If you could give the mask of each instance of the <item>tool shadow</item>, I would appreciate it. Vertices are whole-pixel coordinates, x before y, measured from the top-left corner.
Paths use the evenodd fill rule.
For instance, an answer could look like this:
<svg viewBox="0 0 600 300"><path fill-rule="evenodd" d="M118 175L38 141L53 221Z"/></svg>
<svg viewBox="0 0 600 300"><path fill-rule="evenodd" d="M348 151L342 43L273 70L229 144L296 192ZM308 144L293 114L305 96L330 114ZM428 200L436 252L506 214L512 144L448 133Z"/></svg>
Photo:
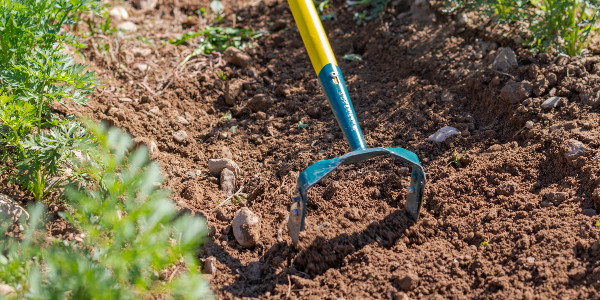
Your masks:
<svg viewBox="0 0 600 300"><path fill-rule="evenodd" d="M223 249L217 260L221 260L225 264L231 266L231 260L237 261L231 271L235 274L240 274L233 283L224 287L222 291L230 294L235 297L255 297L266 296L273 292L277 292L278 285L283 285L287 288L290 282L288 277L293 275L310 279L322 274L333 268L338 269L343 267L348 256L359 251L367 245L377 243L380 247L389 248L393 247L409 228L416 223L403 208L393 212L380 221L374 221L361 231L353 234L341 234L331 239L327 239L321 236L317 237L307 246L302 246L302 240L300 244L301 249L296 249L286 242L279 242L270 247L261 257L258 261L249 263L245 266L238 260L232 257Z"/></svg>

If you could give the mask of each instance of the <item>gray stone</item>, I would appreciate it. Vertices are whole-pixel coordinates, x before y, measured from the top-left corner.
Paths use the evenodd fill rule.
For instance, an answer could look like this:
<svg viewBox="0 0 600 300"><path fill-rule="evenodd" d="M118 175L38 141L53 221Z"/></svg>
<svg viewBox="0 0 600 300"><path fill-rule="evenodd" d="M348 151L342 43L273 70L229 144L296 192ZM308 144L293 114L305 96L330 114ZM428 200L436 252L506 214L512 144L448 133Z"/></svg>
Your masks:
<svg viewBox="0 0 600 300"><path fill-rule="evenodd" d="M564 155L567 160L571 162L582 156L587 155L591 150L584 144L583 143L573 139L568 139L570 140L567 140L565 145L566 147L566 151Z"/></svg>
<svg viewBox="0 0 600 300"><path fill-rule="evenodd" d="M209 171L211 175L216 177L220 177L220 176L222 169L227 168L234 172L234 176L239 177L241 173L241 172L240 168L238 166L233 160L225 158L220 158L222 159L211 159L208 161L208 165Z"/></svg>
<svg viewBox="0 0 600 300"><path fill-rule="evenodd" d="M224 90L225 103L230 106L231 106L235 105L238 98L242 91L243 87L243 80L239 79L232 79L226 83L225 92Z"/></svg>
<svg viewBox="0 0 600 300"><path fill-rule="evenodd" d="M235 239L241 246L246 247L252 247L259 243L260 235L260 231L261 227L260 220L255 214L246 207L242 207L236 214L234 218L232 223L232 227Z"/></svg>
<svg viewBox="0 0 600 300"><path fill-rule="evenodd" d="M444 126L433 134L428 137L428 140L433 142L437 142L439 143L443 142L448 138L452 136L459 135L462 133L455 128L450 126Z"/></svg>
<svg viewBox="0 0 600 300"><path fill-rule="evenodd" d="M562 104L564 100L564 98L556 96L554 96L545 100L541 105L542 108L548 110L554 108L560 107Z"/></svg>
<svg viewBox="0 0 600 300"><path fill-rule="evenodd" d="M592 208L588 209L584 209L582 210L582 214L587 216L592 217L596 215L597 213L595 209L591 209Z"/></svg>
<svg viewBox="0 0 600 300"><path fill-rule="evenodd" d="M182 116L177 116L176 119L178 123L185 125L189 125L189 121Z"/></svg>
<svg viewBox="0 0 600 300"><path fill-rule="evenodd" d="M225 192L225 193L228 197L234 194L235 193L236 185L236 179L233 171L227 168L223 168L221 171L220 176L220 184L221 190Z"/></svg>
<svg viewBox="0 0 600 300"><path fill-rule="evenodd" d="M544 194L544 197L548 200L556 204L560 203L564 201L568 198L569 194L565 192L563 192L549 191Z"/></svg>
<svg viewBox="0 0 600 300"><path fill-rule="evenodd" d="M534 127L534 123L531 121L527 121L525 124L525 128L530 129L532 129Z"/></svg>
<svg viewBox="0 0 600 300"><path fill-rule="evenodd" d="M505 72L514 67L518 66L516 55L512 49L502 47L497 50L495 59L492 65L492 69L500 71Z"/></svg>
<svg viewBox="0 0 600 300"><path fill-rule="evenodd" d="M532 85L527 81L517 82L510 80L500 91L500 98L504 101L510 104L515 104L521 102L529 97L532 89Z"/></svg>

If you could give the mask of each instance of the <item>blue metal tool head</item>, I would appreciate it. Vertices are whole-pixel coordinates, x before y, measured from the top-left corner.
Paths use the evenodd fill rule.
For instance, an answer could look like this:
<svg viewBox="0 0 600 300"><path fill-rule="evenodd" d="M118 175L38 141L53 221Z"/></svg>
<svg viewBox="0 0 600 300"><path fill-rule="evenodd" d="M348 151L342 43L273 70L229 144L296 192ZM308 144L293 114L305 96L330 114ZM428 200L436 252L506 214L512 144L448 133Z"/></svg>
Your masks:
<svg viewBox="0 0 600 300"><path fill-rule="evenodd" d="M310 188L325 177L339 166L351 164L366 160L378 156L387 155L398 159L409 164L412 169L410 186L408 188L406 204L406 209L416 222L418 218L424 192L425 182L425 174L416 154L403 148L370 148L368 149L358 149L339 157L314 163L300 174L297 183L297 190L294 196L290 214L288 221L288 230L295 246L298 241L300 232L304 230L306 213L307 193Z"/></svg>

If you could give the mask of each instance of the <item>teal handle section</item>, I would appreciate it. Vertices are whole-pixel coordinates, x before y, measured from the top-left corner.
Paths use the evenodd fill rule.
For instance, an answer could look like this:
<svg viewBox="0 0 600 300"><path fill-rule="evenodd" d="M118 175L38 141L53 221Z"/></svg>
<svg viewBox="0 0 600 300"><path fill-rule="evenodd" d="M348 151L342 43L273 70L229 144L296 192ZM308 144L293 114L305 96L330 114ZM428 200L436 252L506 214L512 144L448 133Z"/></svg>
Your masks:
<svg viewBox="0 0 600 300"><path fill-rule="evenodd" d="M346 86L340 69L337 65L330 63L324 66L320 71L318 77L323 87L335 116L352 150L366 149L365 142L352 104L350 100Z"/></svg>

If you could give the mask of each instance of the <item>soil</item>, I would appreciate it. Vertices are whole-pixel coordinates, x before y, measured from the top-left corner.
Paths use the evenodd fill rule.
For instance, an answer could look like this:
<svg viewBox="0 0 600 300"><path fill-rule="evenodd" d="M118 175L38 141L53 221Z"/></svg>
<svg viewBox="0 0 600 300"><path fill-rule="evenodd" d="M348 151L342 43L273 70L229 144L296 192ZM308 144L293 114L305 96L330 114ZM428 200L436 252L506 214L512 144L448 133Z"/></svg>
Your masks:
<svg viewBox="0 0 600 300"><path fill-rule="evenodd" d="M600 55L574 58L544 54L533 55L497 29L484 30L472 15L465 25L454 20L458 18L430 9L416 13L409 3L400 3L378 19L358 25L344 1L333 1L328 12L336 12L336 19L323 22L346 80L368 146L402 147L417 153L428 175L425 200L419 220L414 223L403 209L409 169L383 157L340 169L310 190L306 228L297 247L292 247L285 223L298 174L314 162L346 154L349 150L321 90L285 0L247 2L223 1L227 10L222 25L269 31L246 51L252 62L243 68L224 63L218 54L201 56L180 67L179 63L194 49L195 44L175 46L165 42L205 23L195 11L210 4L205 1L163 1L153 10L140 11L124 3L139 31L130 34L91 37L83 54L104 83L86 107L68 106L55 107L57 112L85 115L125 129L141 143L158 145L151 156L161 164L173 199L182 210L205 216L211 230L198 259L215 258L216 271L206 275L217 297L225 299L244 297L271 298L472 298L493 299L600 298L600 254L598 218L592 194L600 187ZM219 188L219 178L209 175L207 161L213 158L231 158L243 170L238 182L249 199L215 208L228 196ZM243 248L235 240L230 223L239 207L246 206L262 220L258 246ZM504 72L495 71L490 67L500 46L515 49L518 65ZM441 143L428 142L429 136L446 125L455 127L462 133ZM540 104L554 95L563 98L559 107L544 109ZM342 60L345 53L361 54L364 62ZM188 134L182 143L175 140L173 133L183 130ZM250 101L258 95L265 101L262 106ZM101 44L110 44L109 51L102 50ZM305 129L298 126L300 121L309 125ZM225 104L228 96L235 105ZM230 111L232 119L222 118Z"/></svg>

